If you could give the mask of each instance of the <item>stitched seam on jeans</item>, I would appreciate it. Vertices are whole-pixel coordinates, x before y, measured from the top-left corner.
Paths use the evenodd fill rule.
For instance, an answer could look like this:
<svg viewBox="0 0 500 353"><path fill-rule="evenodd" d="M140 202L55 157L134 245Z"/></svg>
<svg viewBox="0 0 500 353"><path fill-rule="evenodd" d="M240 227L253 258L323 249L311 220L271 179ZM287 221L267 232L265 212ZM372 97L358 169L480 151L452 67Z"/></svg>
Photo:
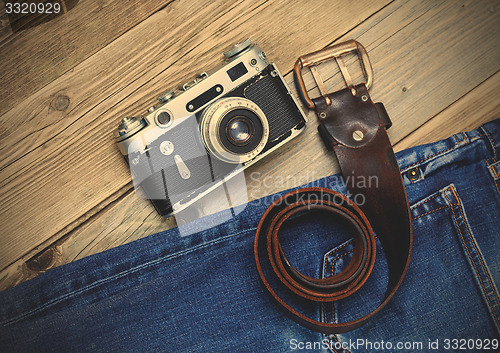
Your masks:
<svg viewBox="0 0 500 353"><path fill-rule="evenodd" d="M447 206L443 206L438 208L425 213L413 218L413 220L415 220L432 213L442 209L450 207L451 206L445 205Z"/></svg>
<svg viewBox="0 0 500 353"><path fill-rule="evenodd" d="M327 265L328 261L326 257L324 259L324 266L323 271L325 279L326 277Z"/></svg>
<svg viewBox="0 0 500 353"><path fill-rule="evenodd" d="M331 304L332 322L333 323L335 322L334 315L333 302L326 303L326 302L322 304L323 310L323 314L325 323L328 323L327 314L327 310L326 308L327 304ZM324 264L324 273L326 279L326 274L328 261L325 257ZM330 345L329 346L330 351L334 353L339 353L336 349ZM324 335L328 338L335 335L330 334L328 335ZM333 275L333 265L332 267L332 277Z"/></svg>
<svg viewBox="0 0 500 353"><path fill-rule="evenodd" d="M421 163L425 161L434 157L440 156L452 150L457 148L457 146L453 146L443 151L438 152L419 161L414 163L407 166L405 166L404 170L406 170L406 169Z"/></svg>
<svg viewBox="0 0 500 353"><path fill-rule="evenodd" d="M334 276L335 262L335 261L344 256L354 251L352 250L348 252L338 256L333 260L332 259L331 272L332 276ZM335 303L331 302L331 311L332 323L336 323L335 317L334 314L334 304ZM323 306L323 313L325 320L326 323L328 323L327 316L326 303L324 303ZM341 343L338 339L336 334L331 334L327 336L329 337L333 337L333 338L336 342ZM329 346L334 353L340 353L335 348L330 345ZM324 265L324 271L326 275L327 262L327 260L326 259ZM342 351L349 353L351 353L346 349L341 347ZM347 245L352 242L352 240L347 243L341 246L341 247L345 247ZM338 251L340 248L336 249L334 251Z"/></svg>
<svg viewBox="0 0 500 353"><path fill-rule="evenodd" d="M500 195L500 189L498 185L497 181L494 181L494 184L496 188L499 195Z"/></svg>
<svg viewBox="0 0 500 353"><path fill-rule="evenodd" d="M345 241L347 242L343 244L339 247L331 250L330 253L333 252L337 252L343 248L349 245L353 242L354 239L350 239L352 240Z"/></svg>
<svg viewBox="0 0 500 353"><path fill-rule="evenodd" d="M489 169L493 171L495 179L496 178L500 177L499 176L499 175L495 167L493 166L495 165L490 165L492 166L488 166Z"/></svg>
<svg viewBox="0 0 500 353"><path fill-rule="evenodd" d="M492 146L494 153L494 157L497 158L498 154L497 148L494 140L491 136L488 130L482 126L481 127L482 129L485 133L486 134L490 144Z"/></svg>
<svg viewBox="0 0 500 353"><path fill-rule="evenodd" d="M346 256L346 255L354 252L354 250L351 250L343 254L338 256L334 259L332 261L334 262L343 257Z"/></svg>
<svg viewBox="0 0 500 353"><path fill-rule="evenodd" d="M461 202L460 203L460 199L457 194L454 187L452 187L450 188L454 196L457 201L457 205L460 206Z"/></svg>
<svg viewBox="0 0 500 353"><path fill-rule="evenodd" d="M414 209L439 196L441 196L441 192L437 192L436 194L423 201L420 201L415 204L414 204L409 208L413 210Z"/></svg>
<svg viewBox="0 0 500 353"><path fill-rule="evenodd" d="M332 303L332 321L333 323L337 323L338 320L335 319L335 309L333 301ZM332 276L334 275L335 261L335 260L331 262L331 270ZM336 341L337 341L337 337L334 337ZM336 336L335 333L334 336Z"/></svg>
<svg viewBox="0 0 500 353"><path fill-rule="evenodd" d="M324 260L324 266L323 270L324 276L326 279L327 268L328 260L326 257ZM327 303L323 303L322 305L323 307L323 311L325 322L328 323L327 317L326 306ZM332 312L332 322L334 322L333 313L333 309ZM333 268L332 270L332 277L333 275ZM333 303L332 306L333 308Z"/></svg>
<svg viewBox="0 0 500 353"><path fill-rule="evenodd" d="M337 251L346 246L351 244L353 241L353 239L348 241L347 242L338 248L334 249L334 251ZM330 261L335 261L348 254L353 252L355 250L351 250L343 254L338 256L334 259ZM379 236L375 236L375 239L379 238L377 237ZM332 271L332 277L333 275L333 269ZM325 269L326 267L326 262L325 264Z"/></svg>
<svg viewBox="0 0 500 353"><path fill-rule="evenodd" d="M491 287L498 304L500 305L500 301L499 299L492 283L493 282L483 260L482 256L480 256L481 252L479 250L476 245L476 242L474 241L467 223L465 224L465 228L468 234L470 240L475 250L478 255L479 260L486 274L487 279L490 284ZM461 214L464 221L464 223L466 223L466 217L462 208L462 205L459 205L459 209ZM458 197L454 190L452 189L453 192L458 201Z"/></svg>
<svg viewBox="0 0 500 353"><path fill-rule="evenodd" d="M402 171L406 171L410 168L434 157L440 157L445 154L451 151L452 150L462 147L471 143L474 142L480 138L485 136L483 134L479 134L476 138L472 139L468 139L469 141L463 145L456 144L456 145L449 148L445 150L437 152L436 153L432 155L422 159L409 165L405 166L401 168Z"/></svg>
<svg viewBox="0 0 500 353"><path fill-rule="evenodd" d="M460 236L462 239L464 246L473 266L479 280L479 282L485 293L484 298L485 296L491 308L493 308L493 306L487 294L487 292L482 279L473 260L468 248L463 237L463 235L460 229L460 227L457 220L456 215L453 209L454 208L450 208L453 214L456 226L459 231ZM493 310L493 314L496 320L498 326L500 324L496 315L494 311Z"/></svg>
<svg viewBox="0 0 500 353"><path fill-rule="evenodd" d="M425 200L411 206L411 208L412 210L424 204L429 201L434 199L442 195L443 191L439 191L441 192L438 192L434 195ZM451 204L449 205L443 206L420 215L413 217L413 220L415 220L419 218L439 210L446 208L450 206L455 206L459 204ZM448 189L450 187L448 187L444 189ZM450 203L450 200L448 200L448 203Z"/></svg>
<svg viewBox="0 0 500 353"><path fill-rule="evenodd" d="M492 180L494 181L494 184L497 190L497 192L500 196L500 189L498 183L500 181L496 180ZM493 164L496 164L497 162L495 158L493 158ZM496 169L494 169L495 173L496 174L497 174ZM500 176L500 174L497 175Z"/></svg>
<svg viewBox="0 0 500 353"><path fill-rule="evenodd" d="M336 334L333 334L333 337L335 341L341 344L341 348L344 352L351 353L348 349L342 347L342 343L338 340L338 338Z"/></svg>
<svg viewBox="0 0 500 353"><path fill-rule="evenodd" d="M325 320L326 323L328 323L327 317L327 313L326 306L327 303L323 303L323 313ZM329 345L330 350L335 353L339 353L336 348ZM335 340L336 341L338 342L337 337L336 339L335 334L330 334L328 335L324 335L327 336L329 338L333 337ZM333 302L330 302L332 309L332 319L334 319L333 314ZM335 322L334 320L331 322Z"/></svg>
<svg viewBox="0 0 500 353"><path fill-rule="evenodd" d="M323 314L325 323L328 323L327 314L327 310L326 308L327 304L331 304L332 323L335 323L333 302L326 303L326 302L322 304L323 308ZM324 261L324 272L326 278L327 265L328 261L326 258ZM331 351L335 353L340 353L335 349L337 348L332 347L329 345L330 352ZM329 338L332 336L336 339L335 335L331 334L327 335L324 335ZM334 267L332 264L332 277L334 272Z"/></svg>
<svg viewBox="0 0 500 353"><path fill-rule="evenodd" d="M492 309L494 307L493 306L487 294L486 288L485 288L481 277L478 270L477 269L470 253L464 238L457 220L456 215L453 209L453 207L450 207L451 210L453 215L454 220L458 230L464 246L466 251L468 255L471 260L471 263L476 273L479 280L479 282L485 293L484 297L485 297L489 304ZM493 309L492 313L495 318L498 326L500 324L496 315L494 311ZM448 198L446 195L444 197Z"/></svg>
<svg viewBox="0 0 500 353"><path fill-rule="evenodd" d="M344 255L337 256L332 262L332 271L333 273L333 269L337 260L346 255L353 252L355 250L352 250L348 252L343 254ZM335 341L340 343L340 341L338 339L337 335L334 335L334 337ZM351 353L348 349L342 348L345 352L350 353ZM333 312L332 313L333 315Z"/></svg>
<svg viewBox="0 0 500 353"><path fill-rule="evenodd" d="M487 168L489 171L493 170L495 174L495 175L493 178L493 182L497 191L498 195L500 195L500 189L498 185L498 180L495 180L500 174L497 175L497 173L495 169L490 167L494 166L492 165L496 163L497 163L494 157L493 159L493 163L491 166L486 159L483 159L484 163L485 163Z"/></svg>
<svg viewBox="0 0 500 353"><path fill-rule="evenodd" d="M0 322L0 326L6 326L17 322L63 301L70 298L83 293L89 290L117 279L119 279L127 275L161 263L166 261L171 260L190 253L227 240L250 231L256 230L256 228L251 228L240 232L225 236L203 244L159 258L142 264L127 270L99 280L79 289L65 294L46 303L27 312L20 314L13 318Z"/></svg>
<svg viewBox="0 0 500 353"><path fill-rule="evenodd" d="M332 261L332 267L331 265L332 270L332 274L333 276L335 264L338 259L354 251L355 250L352 250L348 252L338 256L333 260ZM337 334L332 334L333 337L336 342L341 343L338 339ZM332 317L334 323L335 321L334 312L333 307L334 307L332 302ZM341 347L341 348L344 352L351 353L348 349ZM335 350L334 348L335 352L338 352Z"/></svg>

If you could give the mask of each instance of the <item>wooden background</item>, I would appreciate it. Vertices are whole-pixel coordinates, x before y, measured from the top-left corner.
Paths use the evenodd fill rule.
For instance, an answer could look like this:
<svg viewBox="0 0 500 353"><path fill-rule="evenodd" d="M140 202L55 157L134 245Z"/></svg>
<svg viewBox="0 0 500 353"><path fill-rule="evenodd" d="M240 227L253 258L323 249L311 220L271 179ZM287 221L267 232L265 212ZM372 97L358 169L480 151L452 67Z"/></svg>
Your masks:
<svg viewBox="0 0 500 353"><path fill-rule="evenodd" d="M174 220L160 218L149 203L134 193L128 169L115 145L112 133L121 117L143 114L159 95L221 62L223 51L233 43L249 37L258 42L293 87L290 71L298 56L347 39L356 39L368 49L375 75L371 98L384 103L394 123L388 134L396 150L441 139L458 132L470 129L499 116L500 51L499 42L499 2L495 0L359 0L271 1L181 0L159 1L80 0L67 14L37 26L12 34L2 1L0 8L0 290L13 286L51 268L157 232L173 226ZM302 135L249 169L245 175L255 172L288 180L285 186L270 182L266 188L248 179L249 198L256 198L337 172L317 135L315 117L309 113L310 123ZM335 64L320 66L321 74L331 78L326 84L333 90L342 86ZM308 86L313 87L311 75L305 75Z"/></svg>

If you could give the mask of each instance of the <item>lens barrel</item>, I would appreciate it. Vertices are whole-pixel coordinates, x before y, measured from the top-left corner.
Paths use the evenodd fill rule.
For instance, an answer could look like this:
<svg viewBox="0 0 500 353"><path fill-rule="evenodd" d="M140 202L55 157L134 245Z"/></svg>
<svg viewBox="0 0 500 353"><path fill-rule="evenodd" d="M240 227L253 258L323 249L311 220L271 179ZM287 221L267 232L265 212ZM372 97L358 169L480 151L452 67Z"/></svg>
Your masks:
<svg viewBox="0 0 500 353"><path fill-rule="evenodd" d="M221 160L231 163L244 163L254 158L262 152L268 140L269 134L269 127L267 119L261 109L253 102L247 99L239 97L229 97L218 100L205 110L200 121L200 129L203 141L208 151Z"/></svg>

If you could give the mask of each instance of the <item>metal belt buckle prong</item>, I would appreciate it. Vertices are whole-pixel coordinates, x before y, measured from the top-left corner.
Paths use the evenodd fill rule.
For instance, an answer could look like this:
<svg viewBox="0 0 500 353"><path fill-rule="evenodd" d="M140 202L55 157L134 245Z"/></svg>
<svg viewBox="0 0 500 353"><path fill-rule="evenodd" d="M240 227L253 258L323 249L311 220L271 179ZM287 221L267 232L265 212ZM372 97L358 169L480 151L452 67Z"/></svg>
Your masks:
<svg viewBox="0 0 500 353"><path fill-rule="evenodd" d="M350 75L344 62L341 56L352 52L356 52L359 58L367 89L371 87L373 80L373 70L366 50L361 44L354 40L351 40L299 57L294 67L294 76L299 95L308 108L313 109L315 105L309 96L306 89L302 74L302 69L309 66L321 94L325 99L328 106L331 102L322 79L318 72L317 65L321 62L335 58L339 67L346 84L351 90L352 94L356 96L356 91Z"/></svg>

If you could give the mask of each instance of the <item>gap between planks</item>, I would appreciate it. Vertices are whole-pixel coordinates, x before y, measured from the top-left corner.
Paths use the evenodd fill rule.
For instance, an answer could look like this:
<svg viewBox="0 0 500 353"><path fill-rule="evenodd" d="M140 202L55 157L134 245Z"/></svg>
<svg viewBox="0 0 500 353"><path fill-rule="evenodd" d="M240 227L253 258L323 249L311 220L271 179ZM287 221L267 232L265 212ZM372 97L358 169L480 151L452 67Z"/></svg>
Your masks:
<svg viewBox="0 0 500 353"><path fill-rule="evenodd" d="M127 2L112 0L95 1L81 0L70 10L66 13L42 24L13 33L9 25L9 20L5 12L4 2L2 2L0 16L2 27L0 31L0 61L4 65L0 67L3 89L0 93L0 117L25 99L52 82L62 75L106 46L157 12L162 10L174 0L164 1L147 0L138 2Z"/></svg>

